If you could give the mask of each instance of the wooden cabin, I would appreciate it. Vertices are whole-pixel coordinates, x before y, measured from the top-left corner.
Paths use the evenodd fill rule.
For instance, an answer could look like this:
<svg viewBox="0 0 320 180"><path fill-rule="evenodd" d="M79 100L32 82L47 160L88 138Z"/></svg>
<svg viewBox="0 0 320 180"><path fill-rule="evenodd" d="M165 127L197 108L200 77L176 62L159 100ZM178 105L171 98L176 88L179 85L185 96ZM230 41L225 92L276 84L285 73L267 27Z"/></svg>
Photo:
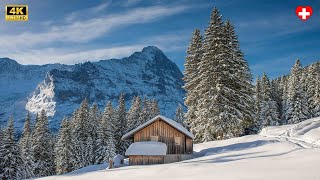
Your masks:
<svg viewBox="0 0 320 180"><path fill-rule="evenodd" d="M126 152L126 156L129 156L129 165L136 165L159 164L175 162L183 160L190 159L193 157L193 134L190 132L180 124L175 121L163 116L156 116L156 117L148 121L134 129L129 132L122 137L122 140L130 140L133 142L130 146Z"/></svg>

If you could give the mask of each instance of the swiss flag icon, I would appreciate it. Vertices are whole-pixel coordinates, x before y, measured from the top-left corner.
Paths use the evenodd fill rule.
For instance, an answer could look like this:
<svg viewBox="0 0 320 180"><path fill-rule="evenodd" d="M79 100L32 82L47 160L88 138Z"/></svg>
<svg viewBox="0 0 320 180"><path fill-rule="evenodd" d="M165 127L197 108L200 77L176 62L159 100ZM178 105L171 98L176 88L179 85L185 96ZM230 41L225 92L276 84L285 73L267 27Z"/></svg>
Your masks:
<svg viewBox="0 0 320 180"><path fill-rule="evenodd" d="M305 21L311 17L312 13L312 7L310 6L298 6L296 9L296 14L301 20Z"/></svg>

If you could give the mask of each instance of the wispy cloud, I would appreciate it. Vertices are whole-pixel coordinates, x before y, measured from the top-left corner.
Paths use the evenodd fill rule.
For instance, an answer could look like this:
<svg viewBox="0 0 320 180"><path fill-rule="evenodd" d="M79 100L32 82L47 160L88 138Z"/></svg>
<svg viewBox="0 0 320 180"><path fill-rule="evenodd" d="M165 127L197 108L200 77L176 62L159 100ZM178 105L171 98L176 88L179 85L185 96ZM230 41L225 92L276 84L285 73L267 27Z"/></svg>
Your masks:
<svg viewBox="0 0 320 180"><path fill-rule="evenodd" d="M126 0L123 4L123 6L128 7L133 6L138 4L143 0Z"/></svg>
<svg viewBox="0 0 320 180"><path fill-rule="evenodd" d="M74 11L71 13L67 15L65 19L70 22L72 21L81 19L91 17L91 18L94 17L100 13L105 10L110 6L112 1L110 0L97 5L97 6L92 7L76 11Z"/></svg>
<svg viewBox="0 0 320 180"><path fill-rule="evenodd" d="M74 12L69 15L64 23L58 25L54 25L51 23L43 24L43 26L48 26L47 30L40 32L25 32L20 34L10 35L2 35L0 41L0 52L1 56L5 56L13 58L24 64L39 64L59 62L68 64L87 60L106 59L116 57L123 57L135 51L141 50L144 45L149 44L159 45L161 44L165 47L164 42L159 39L153 43L150 41L140 41L135 44L137 45L129 45L113 47L100 47L92 49L86 48L79 49L74 46L74 44L81 44L90 46L90 42L100 37L107 37L113 30L136 24L143 24L153 22L163 18L182 12L192 7L183 5L177 6L154 6L135 8L129 10L125 12L96 16L103 9L108 8L109 4L108 2L96 6L98 8L88 8L89 12L90 18L83 20L77 16L82 13L79 11ZM24 47L16 46L16 44L24 44ZM73 22L69 20L73 18Z"/></svg>
<svg viewBox="0 0 320 180"><path fill-rule="evenodd" d="M133 52L140 51L145 46L141 44L137 44L135 45L120 46L112 47L102 48L86 50L85 49L77 50L62 48L49 48L37 50L22 51L18 53L8 55L4 54L5 56L9 56L17 61L22 64L40 64L57 63L57 62L65 64L73 64L82 62L87 61L94 61L98 60L116 58L120 58L131 55Z"/></svg>
<svg viewBox="0 0 320 180"><path fill-rule="evenodd" d="M134 24L139 24L151 22L161 18L170 16L174 14L179 13L189 8L185 6L174 7L152 6L153 7L141 8L136 8L127 12L119 14L114 14L82 21L76 21L69 24L57 26L51 26L49 30L45 32L35 33L29 32L23 33L19 35L7 35L3 36L0 40L0 48L13 48L17 46L14 44L21 44L24 42L28 42L27 46L31 47L36 45L40 45L59 42L67 43L70 42L85 43L106 34L116 28L117 28Z"/></svg>

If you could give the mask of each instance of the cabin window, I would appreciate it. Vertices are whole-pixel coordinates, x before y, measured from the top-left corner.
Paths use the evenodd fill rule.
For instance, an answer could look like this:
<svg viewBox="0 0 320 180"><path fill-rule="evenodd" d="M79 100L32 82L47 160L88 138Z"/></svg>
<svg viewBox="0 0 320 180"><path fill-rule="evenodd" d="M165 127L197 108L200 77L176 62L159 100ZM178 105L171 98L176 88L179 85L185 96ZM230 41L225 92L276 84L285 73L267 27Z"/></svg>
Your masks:
<svg viewBox="0 0 320 180"><path fill-rule="evenodd" d="M158 136L151 136L151 141L158 141L159 137L158 139Z"/></svg>
<svg viewBox="0 0 320 180"><path fill-rule="evenodd" d="M181 137L176 137L174 138L175 140L175 145L181 145Z"/></svg>

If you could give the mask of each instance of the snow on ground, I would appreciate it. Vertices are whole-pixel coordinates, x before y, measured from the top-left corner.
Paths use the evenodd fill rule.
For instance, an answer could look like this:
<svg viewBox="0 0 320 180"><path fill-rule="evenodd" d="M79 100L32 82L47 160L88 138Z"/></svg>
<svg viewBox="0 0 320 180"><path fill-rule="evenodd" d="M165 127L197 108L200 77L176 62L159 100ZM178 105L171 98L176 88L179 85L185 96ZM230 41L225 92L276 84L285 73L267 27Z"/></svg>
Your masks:
<svg viewBox="0 0 320 180"><path fill-rule="evenodd" d="M320 134L320 117L307 120L298 124L275 127L267 127L263 129L260 135L252 135L220 141L213 141L194 145L195 154L195 158L190 160L170 164L143 166L131 166L107 170L104 165L96 166L90 166L75 172L69 173L64 175L41 178L44 180L65 180L74 179L85 180L89 179L130 180L139 180L152 177L152 180L204 180L208 179L233 180L281 180L285 179L292 180L320 180L320 174L319 170L320 154L319 142Z"/></svg>

